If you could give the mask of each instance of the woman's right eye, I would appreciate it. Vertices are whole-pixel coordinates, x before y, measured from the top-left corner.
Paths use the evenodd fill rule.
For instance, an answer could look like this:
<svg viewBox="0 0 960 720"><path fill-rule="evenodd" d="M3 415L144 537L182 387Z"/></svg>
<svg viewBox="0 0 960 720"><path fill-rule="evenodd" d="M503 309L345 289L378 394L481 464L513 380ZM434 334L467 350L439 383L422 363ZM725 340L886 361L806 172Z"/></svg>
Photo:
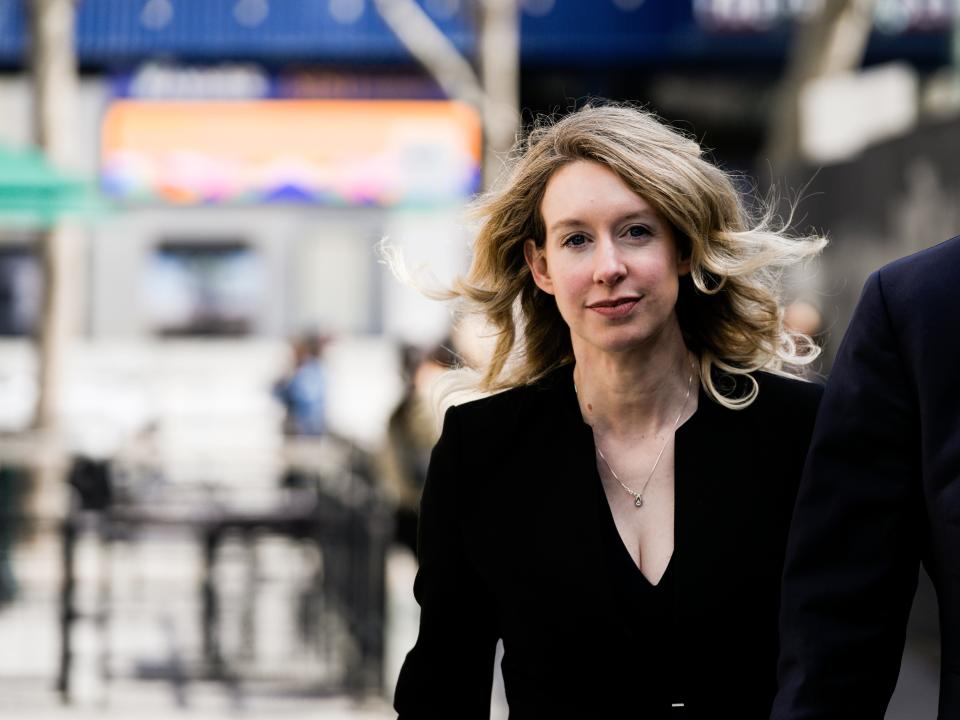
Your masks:
<svg viewBox="0 0 960 720"><path fill-rule="evenodd" d="M579 247L587 243L587 238L582 234L578 233L573 235L572 235L565 239L562 244L565 247Z"/></svg>

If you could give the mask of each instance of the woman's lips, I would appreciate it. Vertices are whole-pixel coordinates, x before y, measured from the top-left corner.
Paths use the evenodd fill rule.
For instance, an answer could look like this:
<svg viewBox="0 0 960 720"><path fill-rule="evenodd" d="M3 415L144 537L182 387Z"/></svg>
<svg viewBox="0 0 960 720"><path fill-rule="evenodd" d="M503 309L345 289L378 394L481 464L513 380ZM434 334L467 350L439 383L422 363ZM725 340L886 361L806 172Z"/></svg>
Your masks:
<svg viewBox="0 0 960 720"><path fill-rule="evenodd" d="M617 318L629 315L641 298L639 297L632 297L609 301L604 301L587 306L589 309L607 318Z"/></svg>

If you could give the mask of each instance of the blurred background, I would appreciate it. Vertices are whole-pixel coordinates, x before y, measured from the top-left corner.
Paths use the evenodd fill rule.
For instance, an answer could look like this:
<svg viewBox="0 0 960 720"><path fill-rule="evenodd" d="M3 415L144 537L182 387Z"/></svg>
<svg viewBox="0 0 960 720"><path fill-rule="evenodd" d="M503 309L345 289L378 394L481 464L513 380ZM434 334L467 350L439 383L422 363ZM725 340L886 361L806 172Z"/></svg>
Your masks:
<svg viewBox="0 0 960 720"><path fill-rule="evenodd" d="M417 608L412 596L417 496L436 429L427 396L443 366L484 352L475 330L454 327L451 311L394 279L376 247L386 237L423 285L441 286L467 267L471 227L462 214L472 196L497 178L517 131L540 114L563 113L597 97L641 103L701 141L716 161L762 197L773 187L798 232L826 232L832 241L820 262L788 277L787 321L822 342L824 376L867 273L886 261L960 233L960 3L942 0L0 0L0 717L387 718L398 667L416 636ZM915 604L904 668L888 718L935 717L938 657L935 598L924 580ZM493 717L507 716L500 687L496 687Z"/></svg>

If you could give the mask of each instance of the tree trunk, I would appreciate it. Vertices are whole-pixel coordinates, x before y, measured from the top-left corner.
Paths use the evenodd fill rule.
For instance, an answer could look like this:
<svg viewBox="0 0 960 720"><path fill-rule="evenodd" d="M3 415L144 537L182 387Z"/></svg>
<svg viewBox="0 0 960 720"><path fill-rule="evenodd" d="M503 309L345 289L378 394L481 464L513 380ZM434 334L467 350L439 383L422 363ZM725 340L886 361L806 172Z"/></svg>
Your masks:
<svg viewBox="0 0 960 720"><path fill-rule="evenodd" d="M74 36L74 0L29 0L32 51L31 64L33 71L35 131L38 144L52 164L59 168L70 167L75 140L73 130L76 124L77 73ZM60 401L63 355L71 334L70 297L71 274L70 257L76 255L78 238L68 226L58 221L49 229L44 231L39 240L39 252L44 275L44 290L39 329L38 368L38 401L33 425L38 429L53 429ZM82 265L72 268L73 281L82 279Z"/></svg>
<svg viewBox="0 0 960 720"><path fill-rule="evenodd" d="M772 115L765 152L765 157L774 176L784 176L801 161L800 97L805 86L811 81L834 74L856 70L861 64L872 27L876 0L824 0L821 10L797 21L785 74Z"/></svg>

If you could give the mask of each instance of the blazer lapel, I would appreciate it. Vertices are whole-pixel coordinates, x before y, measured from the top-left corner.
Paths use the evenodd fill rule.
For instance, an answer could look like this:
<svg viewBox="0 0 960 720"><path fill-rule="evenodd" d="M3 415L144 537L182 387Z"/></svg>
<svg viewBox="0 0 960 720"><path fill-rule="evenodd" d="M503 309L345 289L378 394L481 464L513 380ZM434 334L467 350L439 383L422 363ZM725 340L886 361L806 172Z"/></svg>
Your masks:
<svg viewBox="0 0 960 720"><path fill-rule="evenodd" d="M717 557L718 540L729 534L728 522L729 516L722 482L732 476L724 464L736 462L737 437L740 418L732 411L711 400L701 387L697 412L677 431L675 449L675 558L678 562L676 578L678 626L682 631L694 632L701 622L708 622L711 603L702 597L703 588L717 587L716 582L723 582L724 567L733 559Z"/></svg>
<svg viewBox="0 0 960 720"><path fill-rule="evenodd" d="M545 578L568 594L567 607L578 607L591 614L601 601L602 555L599 479L595 463L592 430L583 422L573 389L572 368L562 368L545 391L550 394L550 402L535 403L539 413L527 427L535 428L530 439L534 453L527 453L523 476L533 483L534 497L531 510L531 526L535 529L537 554L542 561L541 571Z"/></svg>

